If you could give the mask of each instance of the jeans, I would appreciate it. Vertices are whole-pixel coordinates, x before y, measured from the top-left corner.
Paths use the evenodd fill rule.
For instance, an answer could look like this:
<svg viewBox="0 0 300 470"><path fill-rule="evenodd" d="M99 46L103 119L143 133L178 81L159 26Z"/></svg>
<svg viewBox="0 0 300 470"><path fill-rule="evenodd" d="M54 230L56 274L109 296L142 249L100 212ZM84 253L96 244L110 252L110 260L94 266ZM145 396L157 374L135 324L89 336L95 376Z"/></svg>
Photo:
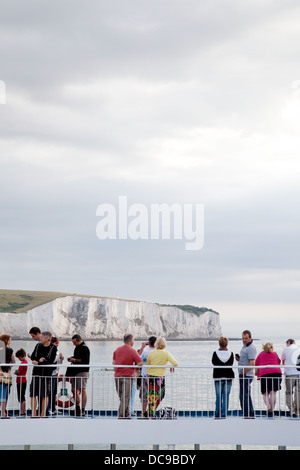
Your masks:
<svg viewBox="0 0 300 470"><path fill-rule="evenodd" d="M218 380L215 380L216 406L215 413L215 417L219 417L224 418L226 417L228 413L229 401L229 397L232 385L232 380L230 379L222 379Z"/></svg>
<svg viewBox="0 0 300 470"><path fill-rule="evenodd" d="M243 412L243 416L246 417L254 417L254 412L252 400L251 395L251 384L253 380L253 377L248 377L244 375L239 375L240 394L239 399L240 397L240 404Z"/></svg>

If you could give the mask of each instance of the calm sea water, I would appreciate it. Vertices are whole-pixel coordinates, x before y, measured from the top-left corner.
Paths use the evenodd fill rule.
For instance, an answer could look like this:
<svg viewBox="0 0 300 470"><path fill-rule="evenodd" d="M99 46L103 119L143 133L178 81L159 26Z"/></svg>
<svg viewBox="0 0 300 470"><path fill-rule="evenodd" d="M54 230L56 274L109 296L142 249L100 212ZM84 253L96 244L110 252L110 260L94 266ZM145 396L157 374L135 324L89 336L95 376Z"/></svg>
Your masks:
<svg viewBox="0 0 300 470"><path fill-rule="evenodd" d="M178 361L180 365L190 365L205 364L210 365L213 352L218 348L218 341L167 341L167 348ZM123 343L119 341L85 341L91 352L91 363L98 364L112 364L113 351ZM262 343L269 341L274 342L274 349L280 357L285 345L286 337L278 337L274 338L262 338L254 340L258 353L260 352ZM31 353L36 345L34 341L19 341L12 341L11 346L15 352L21 347L25 349L26 353ZM59 350L66 358L73 355L74 347L71 341L60 341ZM228 348L235 353L239 353L242 346L242 340L230 340ZM141 346L141 341L136 341L133 348L137 349ZM300 340L296 340L300 346Z"/></svg>

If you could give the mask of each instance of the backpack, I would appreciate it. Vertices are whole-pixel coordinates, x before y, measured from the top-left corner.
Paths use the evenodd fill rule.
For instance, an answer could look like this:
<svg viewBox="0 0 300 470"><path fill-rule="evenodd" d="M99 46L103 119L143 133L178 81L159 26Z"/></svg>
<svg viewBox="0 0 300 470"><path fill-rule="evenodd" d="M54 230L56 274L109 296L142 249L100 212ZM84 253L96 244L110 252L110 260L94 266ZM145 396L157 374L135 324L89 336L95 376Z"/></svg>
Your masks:
<svg viewBox="0 0 300 470"><path fill-rule="evenodd" d="M177 413L175 409L171 407L167 407L159 410L158 411L158 418L161 419L169 419L169 420L173 419L177 419Z"/></svg>

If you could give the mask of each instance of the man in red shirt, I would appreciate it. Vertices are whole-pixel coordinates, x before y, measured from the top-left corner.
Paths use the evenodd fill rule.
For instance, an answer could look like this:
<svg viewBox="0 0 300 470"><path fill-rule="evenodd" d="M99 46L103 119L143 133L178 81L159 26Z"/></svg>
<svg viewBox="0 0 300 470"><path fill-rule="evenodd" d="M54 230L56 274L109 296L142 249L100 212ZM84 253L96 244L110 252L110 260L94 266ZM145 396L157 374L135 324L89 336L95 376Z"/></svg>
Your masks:
<svg viewBox="0 0 300 470"><path fill-rule="evenodd" d="M130 419L130 404L132 384L134 373L134 368L124 367L115 367L115 380L116 388L120 401L118 412L118 419ZM116 349L113 354L113 364L123 366L130 365L130 366L134 365L143 366L143 361L136 351L133 349L134 339L132 334L125 334L124 339L124 345Z"/></svg>

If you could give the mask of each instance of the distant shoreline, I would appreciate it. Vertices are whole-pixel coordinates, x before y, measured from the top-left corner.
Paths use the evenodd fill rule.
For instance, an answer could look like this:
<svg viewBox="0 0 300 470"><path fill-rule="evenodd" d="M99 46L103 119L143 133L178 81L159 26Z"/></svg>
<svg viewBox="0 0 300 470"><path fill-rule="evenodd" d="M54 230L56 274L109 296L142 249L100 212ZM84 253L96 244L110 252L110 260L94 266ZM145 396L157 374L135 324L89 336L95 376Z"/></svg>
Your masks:
<svg viewBox="0 0 300 470"><path fill-rule="evenodd" d="M167 341L180 342L180 341L187 342L194 342L199 341L197 342L217 341L220 339L218 338L188 338L184 339L180 338L171 338L165 337ZM86 342L104 342L123 341L123 338L118 338L110 339L112 338L104 339L97 339L91 338L85 339L83 336L83 340ZM34 342L36 341L30 338L31 337L26 338L18 337L12 337L12 341L30 341ZM61 343L62 342L67 342L71 341L71 337L69 338L65 338L59 339ZM149 338L142 337L144 338L134 338L136 342L137 341L144 341L148 339ZM231 341L241 341L241 338L228 338L230 342ZM255 339L253 340L257 341L260 339Z"/></svg>

